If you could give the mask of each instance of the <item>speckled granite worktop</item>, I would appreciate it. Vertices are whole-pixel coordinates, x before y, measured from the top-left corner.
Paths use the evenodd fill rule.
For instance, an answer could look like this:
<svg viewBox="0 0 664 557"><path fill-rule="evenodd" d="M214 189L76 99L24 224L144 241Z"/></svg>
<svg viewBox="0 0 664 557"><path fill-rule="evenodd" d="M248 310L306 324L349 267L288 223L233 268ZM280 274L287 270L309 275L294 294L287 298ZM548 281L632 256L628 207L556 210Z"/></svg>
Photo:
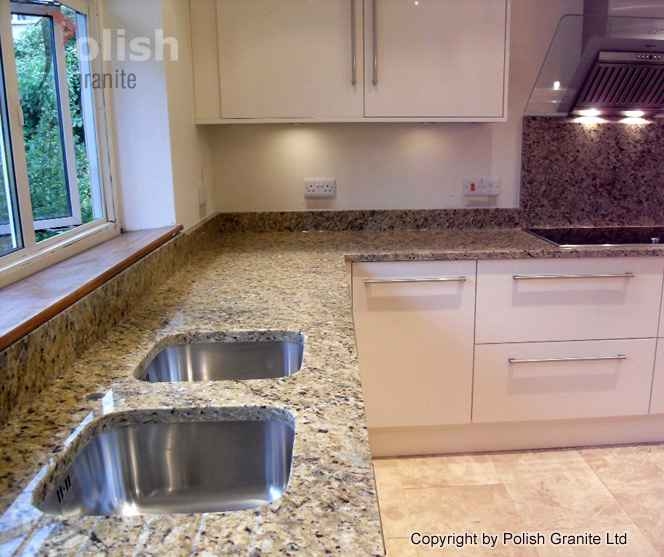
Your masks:
<svg viewBox="0 0 664 557"><path fill-rule="evenodd" d="M519 229L508 228L504 229L466 229L438 231L401 231L374 233L369 232L343 233L314 233L302 235L311 246L332 244L333 248L344 253L346 259L353 262L364 261L457 260L553 258L611 257L664 256L664 245L625 246L621 247L581 246L573 248L562 248ZM289 245L293 236L283 235L272 235L274 246Z"/></svg>
<svg viewBox="0 0 664 557"><path fill-rule="evenodd" d="M0 472L0 555L25 554L188 555L192 554L375 555L383 551L358 368L344 257L356 260L516 258L621 255L664 255L664 248L653 247L614 251L595 249L566 252L515 229L422 232L394 232L254 233L230 234L201 247L191 263L146 297L120 326L113 328L104 340L94 345L28 406L15 415L0 432L1 453ZM163 414L175 408L209 418L247 406L269 406L288 411L296 421L296 436L291 481L283 498L257 510L215 514L114 517L59 518L43 515L32 504L32 495L46 476L46 465L62 459L67 447L80 441L100 421L129 410L142 410L137 419L150 419L151 411ZM132 378L135 370L157 345L178 334L263 330L302 331L306 336L304 368L293 377L279 380L185 384L147 384Z"/></svg>

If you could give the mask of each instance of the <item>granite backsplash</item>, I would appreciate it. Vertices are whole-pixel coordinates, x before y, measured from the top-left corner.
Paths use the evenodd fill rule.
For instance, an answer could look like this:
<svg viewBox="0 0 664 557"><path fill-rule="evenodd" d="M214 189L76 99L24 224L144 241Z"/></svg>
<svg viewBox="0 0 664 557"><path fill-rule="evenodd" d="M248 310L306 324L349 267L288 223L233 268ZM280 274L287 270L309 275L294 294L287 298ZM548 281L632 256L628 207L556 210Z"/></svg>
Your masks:
<svg viewBox="0 0 664 557"><path fill-rule="evenodd" d="M527 116L524 120L521 201L524 222L531 225L555 226L614 225L649 225L664 224L664 124L632 125L617 123L587 125L559 119Z"/></svg>
<svg viewBox="0 0 664 557"><path fill-rule="evenodd" d="M430 230L504 228L514 228L520 225L520 213L518 209L491 208L475 209L388 210L295 211L289 212L224 213L218 215L216 220L219 232L287 232L310 231L363 231Z"/></svg>

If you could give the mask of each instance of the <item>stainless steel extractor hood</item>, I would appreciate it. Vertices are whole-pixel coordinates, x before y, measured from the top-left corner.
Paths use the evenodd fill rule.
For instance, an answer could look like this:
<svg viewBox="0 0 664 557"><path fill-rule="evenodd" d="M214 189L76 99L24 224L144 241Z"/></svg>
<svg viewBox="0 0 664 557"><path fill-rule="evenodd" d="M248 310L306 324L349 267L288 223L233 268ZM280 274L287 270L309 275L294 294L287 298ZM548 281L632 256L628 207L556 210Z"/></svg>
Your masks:
<svg viewBox="0 0 664 557"><path fill-rule="evenodd" d="M611 0L584 0L584 14L562 17L541 69L526 111L530 115L633 117L664 115L664 18L623 15L644 6L644 2L619 2L621 10L612 9ZM655 14L657 7L664 13L664 0L657 3L645 3Z"/></svg>

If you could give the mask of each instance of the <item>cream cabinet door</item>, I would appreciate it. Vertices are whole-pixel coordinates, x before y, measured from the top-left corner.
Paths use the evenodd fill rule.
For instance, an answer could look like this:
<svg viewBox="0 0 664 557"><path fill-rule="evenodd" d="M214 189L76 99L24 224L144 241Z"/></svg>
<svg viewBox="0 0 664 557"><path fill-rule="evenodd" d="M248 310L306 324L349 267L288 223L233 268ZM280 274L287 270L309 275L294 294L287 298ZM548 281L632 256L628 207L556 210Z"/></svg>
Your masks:
<svg viewBox="0 0 664 557"><path fill-rule="evenodd" d="M353 265L353 300L356 335L369 428L381 428L470 423L473 358L473 339L476 262L458 262L357 263Z"/></svg>
<svg viewBox="0 0 664 557"><path fill-rule="evenodd" d="M218 35L221 96L221 116L225 119L324 119L328 120L360 118L363 114L362 15L362 1L356 0L217 0Z"/></svg>
<svg viewBox="0 0 664 557"><path fill-rule="evenodd" d="M655 339L616 340L478 345L475 350L475 369L473 422L481 423L492 422L590 418L648 414L655 350Z"/></svg>
<svg viewBox="0 0 664 557"><path fill-rule="evenodd" d="M218 121L221 115L220 98L219 56L217 37L217 0L190 0L190 8L192 47L192 55L194 90L195 106L195 117L197 122Z"/></svg>
<svg viewBox="0 0 664 557"><path fill-rule="evenodd" d="M480 344L491 343L634 338L653 338L657 336L662 280L662 264L659 258L607 257L603 258L538 259L503 261L480 261L478 267L477 318L476 342Z"/></svg>
<svg viewBox="0 0 664 557"><path fill-rule="evenodd" d="M470 121L500 120L506 118L506 86L508 70L508 27L509 1L503 0L365 0L365 42L366 64L365 76L366 104L365 113L367 117L436 119L441 118Z"/></svg>

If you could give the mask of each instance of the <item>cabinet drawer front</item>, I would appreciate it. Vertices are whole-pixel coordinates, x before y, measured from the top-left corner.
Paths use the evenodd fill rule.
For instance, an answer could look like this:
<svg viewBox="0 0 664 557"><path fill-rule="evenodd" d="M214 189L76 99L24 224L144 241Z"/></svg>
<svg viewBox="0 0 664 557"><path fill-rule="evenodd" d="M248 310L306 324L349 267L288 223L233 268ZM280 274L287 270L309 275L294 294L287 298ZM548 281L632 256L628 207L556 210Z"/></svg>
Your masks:
<svg viewBox="0 0 664 557"><path fill-rule="evenodd" d="M586 418L631 415L643 415L648 413L656 343L654 339L634 340L509 344L477 346L475 350L475 372L473 422L491 422Z"/></svg>
<svg viewBox="0 0 664 557"><path fill-rule="evenodd" d="M431 263L427 262L404 263L362 263L353 265L353 300L356 336L369 426L373 428L421 426L470 423L476 262Z"/></svg>
<svg viewBox="0 0 664 557"><path fill-rule="evenodd" d="M592 259L517 261L480 261L478 269L477 319L477 343L597 339L648 338L657 336L662 279L664 266L658 258L596 258Z"/></svg>

